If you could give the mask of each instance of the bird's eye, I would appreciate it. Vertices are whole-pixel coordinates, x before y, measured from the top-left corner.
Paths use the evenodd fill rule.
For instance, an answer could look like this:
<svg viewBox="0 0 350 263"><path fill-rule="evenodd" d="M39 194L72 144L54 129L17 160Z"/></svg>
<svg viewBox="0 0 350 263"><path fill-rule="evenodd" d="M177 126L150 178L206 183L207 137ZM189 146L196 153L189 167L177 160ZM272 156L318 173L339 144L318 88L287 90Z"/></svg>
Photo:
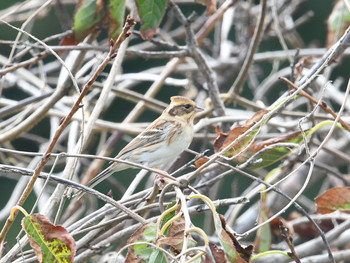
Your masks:
<svg viewBox="0 0 350 263"><path fill-rule="evenodd" d="M191 108L191 104L186 104L183 106L187 109Z"/></svg>

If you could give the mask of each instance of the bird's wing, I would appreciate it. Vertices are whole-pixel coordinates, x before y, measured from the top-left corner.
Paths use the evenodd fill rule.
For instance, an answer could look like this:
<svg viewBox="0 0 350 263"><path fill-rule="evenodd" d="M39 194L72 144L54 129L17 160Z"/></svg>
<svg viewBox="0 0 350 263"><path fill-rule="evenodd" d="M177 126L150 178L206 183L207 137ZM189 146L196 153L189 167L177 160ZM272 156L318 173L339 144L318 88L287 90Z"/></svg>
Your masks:
<svg viewBox="0 0 350 263"><path fill-rule="evenodd" d="M159 118L153 122L142 132L121 150L116 158L124 159L124 157L130 154L135 150L138 149L142 151L148 149L154 145L161 142L166 140L168 136L175 124L173 121L166 120Z"/></svg>

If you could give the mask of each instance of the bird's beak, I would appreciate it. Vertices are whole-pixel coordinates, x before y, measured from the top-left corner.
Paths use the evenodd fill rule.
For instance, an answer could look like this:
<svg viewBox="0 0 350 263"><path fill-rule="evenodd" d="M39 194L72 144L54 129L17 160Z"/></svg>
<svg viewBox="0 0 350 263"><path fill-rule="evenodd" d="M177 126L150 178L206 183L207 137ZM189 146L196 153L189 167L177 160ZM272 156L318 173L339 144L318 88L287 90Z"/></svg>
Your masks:
<svg viewBox="0 0 350 263"><path fill-rule="evenodd" d="M204 109L200 107L196 106L194 110L196 111L194 112L199 112L204 111Z"/></svg>

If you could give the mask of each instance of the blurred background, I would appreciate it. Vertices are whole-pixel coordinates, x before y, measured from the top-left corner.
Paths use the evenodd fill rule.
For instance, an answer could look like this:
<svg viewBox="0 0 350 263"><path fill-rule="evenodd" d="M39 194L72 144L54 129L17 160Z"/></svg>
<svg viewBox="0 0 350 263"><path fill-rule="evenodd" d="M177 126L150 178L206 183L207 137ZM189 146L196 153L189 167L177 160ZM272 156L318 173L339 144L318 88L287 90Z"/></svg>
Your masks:
<svg viewBox="0 0 350 263"><path fill-rule="evenodd" d="M72 49L59 49L61 41L71 33L77 1L66 0L46 1L22 1L1 0L0 5L0 71L0 116L1 120L0 133L6 134L26 120L36 110L58 89L64 87L65 91L57 102L52 105L43 118L14 138L4 139L0 142L0 164L33 170L41 156L25 155L20 152L43 153L61 120L69 111L77 95L73 82L61 84L66 77L61 62L30 37L22 34L15 50L13 44L19 32L3 23L5 21L18 28L25 24L24 30L49 45L71 67L75 59ZM139 33L141 29L138 22L131 37L111 93L82 153L100 156L103 149L111 158L153 120L158 117L173 95L183 95L195 100L202 107L208 106L209 92L205 77L191 57L172 70L165 82L151 97L138 113L130 117L137 104L159 79L167 64L172 58L163 54L142 55L141 51L170 51L173 44L175 52L186 45L185 31L171 10L167 9L154 37L156 43L142 39ZM337 1L325 0L272 1L268 2L267 16L261 41L238 99L226 102L229 129L241 125L261 108L266 108L288 92L288 87L277 78L283 76L291 78L291 65L294 65L294 80L300 80L307 70L319 60L344 32L342 28L332 31L327 26L327 21ZM218 88L221 94L226 94L239 74L259 16L260 1L236 1L234 6L203 40L201 50L210 67L215 71ZM313 199L322 191L332 186L346 185L349 174L349 163L337 155L342 152L349 157L349 132L337 130L334 134L328 147L320 158L321 168L299 200L311 214L315 211ZM349 76L350 61L348 49L324 72L319 82L311 84L307 91L317 99L322 97L337 113L341 105ZM86 46L86 54L74 72L78 86L82 87L105 56L109 46L108 27L99 24L81 46ZM97 102L99 95L111 68L110 64L99 77L84 102L84 116L79 113L61 137L55 148L55 153L72 153L81 132L81 118L88 119ZM298 123L301 118L311 112L314 106L304 98L287 105L285 110L289 112L279 115L262 129L257 138L263 141L299 129ZM234 174L200 190L214 200L243 196L256 186L253 180ZM10 207L14 205L29 178L0 173L0 226L6 220ZM234 206L218 208L238 234L246 231L257 222L260 195L251 197L251 203L237 212ZM222 122L214 119L212 123L198 125L195 138L190 148L199 152L209 149L209 155L213 153L213 143L216 136L215 126L225 127ZM112 188L115 199L120 200L139 170L122 171L118 179L112 177L95 188L105 193ZM274 168L283 168L286 174L294 170L308 155L303 150L267 167L252 171L245 169L263 180ZM176 1L186 17L195 12L192 27L195 33L199 32L206 20L206 7L192 1ZM41 193L44 184L41 180L24 207L29 212L37 201L34 212L41 211L56 187L55 183L50 182ZM107 166L107 162L94 163L90 158L80 158L72 174L74 180L85 180ZM44 170L58 176L62 175L67 164L67 158L50 159ZM330 116L319 110L303 123L303 128L308 129ZM16 243L16 237L20 229L19 216L7 236L7 251ZM194 155L185 152L167 171L173 171L191 161ZM69 225L69 202L65 202L57 223ZM153 177L149 174L141 179L134 192L152 186ZM211 231L210 221L202 215L194 218L193 222ZM80 215L87 214L101 206L103 202L91 200L89 204ZM275 10L285 44L290 53L283 49L273 17ZM321 143L326 132L322 130L309 144L312 149ZM302 184L307 168L299 177L281 187L287 194L291 183L297 181ZM282 208L285 201L281 200L280 206L274 208L271 200L279 200L271 196L268 205L272 214ZM27 98L36 98L34 103L28 103L16 109L15 105ZM218 175L221 171L198 180L192 183L198 185ZM7 68L22 63L28 64L7 72ZM38 8L43 9L31 19L27 20ZM183 173L193 171L193 166L188 166ZM217 117L215 113L203 117L209 119ZM290 209L284 216L293 215L294 209ZM26 63L39 56L43 57L32 63ZM133 5L127 3L126 15ZM349 105L344 116L349 119ZM334 178L334 174L340 175L344 180ZM226 1L217 1L218 7ZM249 237L248 241L253 242L255 238ZM19 152L7 152L6 149ZM110 143L110 148L103 147Z"/></svg>

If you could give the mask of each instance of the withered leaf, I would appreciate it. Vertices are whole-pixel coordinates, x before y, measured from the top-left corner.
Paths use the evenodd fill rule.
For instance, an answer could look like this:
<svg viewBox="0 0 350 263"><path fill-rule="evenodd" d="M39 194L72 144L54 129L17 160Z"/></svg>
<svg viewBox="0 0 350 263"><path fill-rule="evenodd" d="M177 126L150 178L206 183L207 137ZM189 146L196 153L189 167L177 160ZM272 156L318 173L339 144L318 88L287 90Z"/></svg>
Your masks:
<svg viewBox="0 0 350 263"><path fill-rule="evenodd" d="M337 187L329 189L320 195L315 198L318 213L323 214L331 213L338 210L345 211L347 212L350 211L350 187Z"/></svg>
<svg viewBox="0 0 350 263"><path fill-rule="evenodd" d="M181 251L183 245L185 226L185 220L183 216L177 220L172 223L169 228L169 230L167 236L163 236L158 238L157 243L159 245L168 245L172 247L175 251ZM189 247L193 246L196 243L191 236L188 236L189 240Z"/></svg>
<svg viewBox="0 0 350 263"><path fill-rule="evenodd" d="M215 140L213 146L216 153L221 151L228 146L234 141L241 135L251 128L255 123L261 120L264 115L269 111L266 110L261 110L256 113L249 119L246 122L244 126L238 126L234 128L227 133L223 133L219 127L216 128L216 133L217 131L218 136ZM240 153L254 138L259 129L254 129L251 133L235 142L231 147L224 155L230 157L239 153L239 156L233 161L240 163L241 161L237 158L242 158L242 153ZM208 160L205 158L201 158L195 162L195 166L198 168ZM249 157L245 157L243 159L245 160Z"/></svg>
<svg viewBox="0 0 350 263"><path fill-rule="evenodd" d="M251 133L243 138L241 138L233 144L231 148L223 155L227 157L231 157L232 161L237 164L241 164L247 162L252 156L256 157L246 167L252 170L269 166L279 161L292 153L295 147L291 146L287 147L277 145L280 143L288 143L298 145L304 140L304 134L299 131L292 132L273 138L257 142L252 142L259 129L254 129ZM247 120L245 125L236 127L227 133L223 133L218 127L217 132L218 136L213 144L215 152L220 152L234 141L241 135L251 128L251 127L255 122L260 120L266 113L266 111L259 111L249 120ZM198 168L208 161L210 158L205 158L203 157L195 162L196 167ZM310 129L303 132L308 136L309 136L318 129ZM265 148L270 146L270 149Z"/></svg>
<svg viewBox="0 0 350 263"><path fill-rule="evenodd" d="M39 262L65 262L69 263L74 261L76 250L76 245L74 240L67 230L63 227L58 225L53 225L44 215L38 214L33 214L25 217L22 221L22 225L29 239L31 247L33 248Z"/></svg>
<svg viewBox="0 0 350 263"><path fill-rule="evenodd" d="M239 254L238 263L244 263L249 262L253 251L253 245L249 245L245 247L243 247L231 232L226 229L226 221L224 216L220 214L220 218L223 228L225 231L227 237L228 239L229 237L233 244L235 249Z"/></svg>
<svg viewBox="0 0 350 263"><path fill-rule="evenodd" d="M224 251L220 248L218 248L215 244L211 243L209 243L209 249L207 249L207 254L206 254L204 263L228 263L228 261L226 259Z"/></svg>
<svg viewBox="0 0 350 263"><path fill-rule="evenodd" d="M216 0L195 0L198 2L203 5L207 7L206 17L207 16L209 16L213 14L216 10Z"/></svg>
<svg viewBox="0 0 350 263"><path fill-rule="evenodd" d="M232 233L228 230L226 225L226 221L223 215L216 213L214 215L214 221L215 229L220 241L220 243L224 251L226 259L231 263L245 263L249 262L251 255L253 251L253 247L254 246L250 245L244 248L238 241Z"/></svg>

